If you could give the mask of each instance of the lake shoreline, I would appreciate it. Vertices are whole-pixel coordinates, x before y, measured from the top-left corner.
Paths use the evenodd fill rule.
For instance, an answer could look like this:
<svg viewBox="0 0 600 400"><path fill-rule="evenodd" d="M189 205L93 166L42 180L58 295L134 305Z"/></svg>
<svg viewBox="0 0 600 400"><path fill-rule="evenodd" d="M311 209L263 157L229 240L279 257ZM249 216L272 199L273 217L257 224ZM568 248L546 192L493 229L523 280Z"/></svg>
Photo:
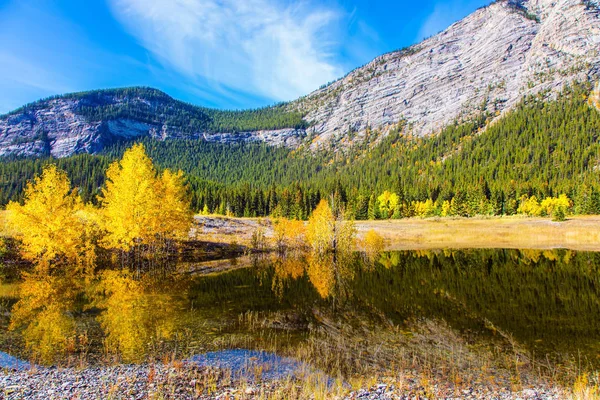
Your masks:
<svg viewBox="0 0 600 400"><path fill-rule="evenodd" d="M244 399L263 398L308 398L313 392L319 390L319 382L312 382L310 377L252 381L231 379L227 370L211 367L203 367L187 362L173 362L165 364L118 365L102 367L72 368L50 368L38 367L30 371L0 371L0 394L6 399L49 399L70 398L85 399L108 398L115 399L138 398L191 399L238 398ZM463 385L458 389L450 382L432 379L427 381L408 370L405 375L392 379L374 379L361 388L352 388L346 383L332 383L331 394L340 399L410 399L418 397L480 399L556 399L565 398L566 392L559 387L550 385L514 388L484 385Z"/></svg>
<svg viewBox="0 0 600 400"><path fill-rule="evenodd" d="M463 218L452 217L414 218L392 220L354 221L359 242L369 230L374 230L384 238L387 251L410 250L489 248L500 249L566 249L584 251L600 251L600 216L569 216L566 221L556 222L550 218L515 216L495 216ZM233 243L250 246L252 233L260 226L265 230L265 237L273 238L272 220L268 218L238 218L219 216L196 216L193 235L202 240L226 243Z"/></svg>

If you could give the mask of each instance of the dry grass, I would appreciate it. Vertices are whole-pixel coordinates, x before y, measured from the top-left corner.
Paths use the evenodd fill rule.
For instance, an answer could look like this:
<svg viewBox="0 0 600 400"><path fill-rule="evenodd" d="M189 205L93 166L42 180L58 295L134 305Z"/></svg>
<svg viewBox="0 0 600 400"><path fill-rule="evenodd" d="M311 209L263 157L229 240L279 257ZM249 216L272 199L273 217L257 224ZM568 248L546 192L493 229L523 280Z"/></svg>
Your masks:
<svg viewBox="0 0 600 400"><path fill-rule="evenodd" d="M570 217L566 222L554 222L549 218L530 218L515 216L513 217L409 219L384 221L358 221L356 225L360 236L373 229L385 238L388 250L400 250L446 248L528 248L535 249L566 248L575 250L600 251L600 216L582 216Z"/></svg>
<svg viewBox="0 0 600 400"><path fill-rule="evenodd" d="M521 216L502 217L458 218L433 218L423 219L415 218L396 220L356 221L359 243L371 229L386 239L386 250L409 250L443 248L521 248L539 249L562 248L586 251L600 251L600 216L572 216L563 222L556 222L548 218L533 218ZM252 233L259 225L264 227L267 240L271 240L273 233L269 219L237 218L222 218L224 223L222 229L212 230L208 232L196 231L198 238L215 242L249 245Z"/></svg>

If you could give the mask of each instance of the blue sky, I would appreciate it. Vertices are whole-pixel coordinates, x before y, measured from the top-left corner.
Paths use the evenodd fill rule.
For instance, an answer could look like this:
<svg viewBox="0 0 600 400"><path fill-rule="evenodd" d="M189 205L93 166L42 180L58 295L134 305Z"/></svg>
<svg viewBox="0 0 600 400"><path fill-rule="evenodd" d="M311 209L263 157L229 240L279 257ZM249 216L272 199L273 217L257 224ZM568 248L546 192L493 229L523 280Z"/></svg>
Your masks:
<svg viewBox="0 0 600 400"><path fill-rule="evenodd" d="M40 98L56 94L101 88L144 85L158 88L178 99L205 106L221 108L253 108L293 99L305 94L386 52L407 46L438 32L482 6L490 0L422 0L418 2L405 0L385 1L349 0L100 0L0 0L0 114Z"/></svg>

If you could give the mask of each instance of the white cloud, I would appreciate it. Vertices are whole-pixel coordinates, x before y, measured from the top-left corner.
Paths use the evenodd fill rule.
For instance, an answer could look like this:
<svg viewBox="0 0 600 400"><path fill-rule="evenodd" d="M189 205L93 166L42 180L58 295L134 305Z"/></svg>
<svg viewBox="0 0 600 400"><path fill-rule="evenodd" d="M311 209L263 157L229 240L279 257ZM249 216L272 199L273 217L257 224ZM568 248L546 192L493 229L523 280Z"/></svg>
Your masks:
<svg viewBox="0 0 600 400"><path fill-rule="evenodd" d="M120 22L152 53L166 66L170 66L190 77L207 79L218 89L222 86L223 93L227 93L227 88L248 92L278 100L287 100L308 93L324 83L340 76L343 72L331 53L336 48L335 35L340 16L338 12L306 3L291 5L283 5L273 0L110 0L112 11Z"/></svg>

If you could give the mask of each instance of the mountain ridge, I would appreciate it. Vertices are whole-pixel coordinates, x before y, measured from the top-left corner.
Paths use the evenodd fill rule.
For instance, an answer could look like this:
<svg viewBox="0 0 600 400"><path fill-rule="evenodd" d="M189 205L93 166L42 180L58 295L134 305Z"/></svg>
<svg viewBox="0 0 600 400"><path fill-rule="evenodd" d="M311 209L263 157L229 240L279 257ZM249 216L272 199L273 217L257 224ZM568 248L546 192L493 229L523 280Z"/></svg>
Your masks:
<svg viewBox="0 0 600 400"><path fill-rule="evenodd" d="M435 134L451 123L467 121L484 113L499 118L530 94L544 93L553 96L573 81L597 81L600 77L600 13L597 0L501 0L480 9L436 35L406 49L384 54L333 82L297 100L267 108L243 111L218 111L181 102L153 88L112 89L58 96L22 108L0 117L0 155L63 157L79 153L96 153L115 140L148 137L160 139L201 139L218 143L259 142L296 149L302 148L339 150L372 140L372 130L381 138L400 123L416 137ZM143 97L128 91L149 91Z"/></svg>

